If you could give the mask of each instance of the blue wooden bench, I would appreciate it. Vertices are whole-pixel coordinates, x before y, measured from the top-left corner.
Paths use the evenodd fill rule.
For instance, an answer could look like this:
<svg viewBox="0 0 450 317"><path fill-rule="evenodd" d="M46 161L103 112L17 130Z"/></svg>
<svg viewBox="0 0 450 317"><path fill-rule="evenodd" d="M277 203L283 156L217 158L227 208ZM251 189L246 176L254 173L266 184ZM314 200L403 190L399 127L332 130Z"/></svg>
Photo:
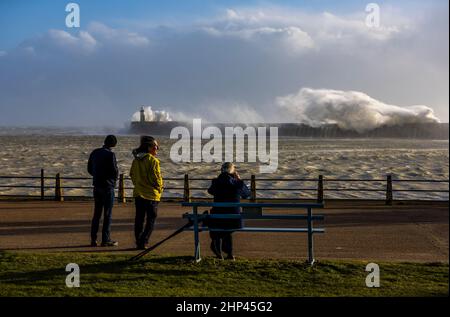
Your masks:
<svg viewBox="0 0 450 317"><path fill-rule="evenodd" d="M323 208L325 204L319 203L224 203L202 202L183 202L181 206L188 207L192 207L192 213L187 213L183 214L183 218L192 221L193 225L185 228L185 230L194 231L194 255L196 262L201 261L200 248L199 232L206 231L259 232L284 232L307 233L308 241L308 262L312 265L314 262L313 233L324 233L324 228L313 228L313 220L324 220L324 215L313 215L312 210L318 208ZM281 228L259 227L245 227L238 229L211 229L204 225L200 225L202 221L209 219L246 219L265 220L276 219L307 220L307 228ZM269 214L256 215L236 214L199 214L197 209L203 207L231 207L254 208L304 209L308 210L306 214L285 215Z"/></svg>

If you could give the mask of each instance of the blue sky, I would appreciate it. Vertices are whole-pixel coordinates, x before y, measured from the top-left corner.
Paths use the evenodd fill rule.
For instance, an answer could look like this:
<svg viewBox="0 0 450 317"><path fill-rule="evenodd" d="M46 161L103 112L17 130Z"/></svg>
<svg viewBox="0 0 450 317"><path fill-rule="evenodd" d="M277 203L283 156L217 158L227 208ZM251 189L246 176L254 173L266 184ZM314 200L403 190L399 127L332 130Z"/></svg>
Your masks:
<svg viewBox="0 0 450 317"><path fill-rule="evenodd" d="M247 121L290 121L311 123L335 122L355 128L354 122L359 121L359 127L374 126L392 122L434 120L449 121L448 1L390 0L374 1L380 5L381 23L380 28L369 28L365 22L367 1L356 0L338 1L323 0L307 1L222 1L178 0L160 1L78 0L81 11L81 27L69 29L65 25L65 5L71 1L51 0L0 0L0 125L109 125L121 126L131 119L134 112L142 105L169 112L172 118L184 120L199 116L211 121L227 121L235 119Z"/></svg>

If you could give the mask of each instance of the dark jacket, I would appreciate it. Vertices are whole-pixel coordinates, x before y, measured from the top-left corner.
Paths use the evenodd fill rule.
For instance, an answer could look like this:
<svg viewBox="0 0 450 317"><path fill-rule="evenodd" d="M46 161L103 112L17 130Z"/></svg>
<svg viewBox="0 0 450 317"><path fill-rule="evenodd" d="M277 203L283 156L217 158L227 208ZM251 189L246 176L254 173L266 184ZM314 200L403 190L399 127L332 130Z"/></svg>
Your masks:
<svg viewBox="0 0 450 317"><path fill-rule="evenodd" d="M235 178L231 175L227 173L222 173L216 178L212 180L212 183L208 190L208 193L214 196L214 202L240 202L240 198L248 198L250 195L250 191L243 181ZM242 227L242 219L212 219L208 221L209 227L214 228L230 229ZM241 207L213 207L211 210L211 214L241 214Z"/></svg>
<svg viewBox="0 0 450 317"><path fill-rule="evenodd" d="M114 188L119 174L116 158L114 153L109 148L103 147L94 150L90 155L88 163L88 170L89 174L93 176L93 186L99 188Z"/></svg>

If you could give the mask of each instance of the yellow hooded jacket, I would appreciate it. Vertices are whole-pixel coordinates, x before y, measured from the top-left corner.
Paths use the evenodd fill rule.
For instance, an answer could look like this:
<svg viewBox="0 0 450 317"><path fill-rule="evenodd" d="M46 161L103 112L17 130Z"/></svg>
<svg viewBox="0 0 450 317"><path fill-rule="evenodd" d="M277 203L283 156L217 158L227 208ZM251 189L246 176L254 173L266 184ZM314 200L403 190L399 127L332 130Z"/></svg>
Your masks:
<svg viewBox="0 0 450 317"><path fill-rule="evenodd" d="M140 197L149 200L160 201L163 190L163 181L160 169L160 160L149 153L137 153L130 169L130 176L134 186L133 197Z"/></svg>

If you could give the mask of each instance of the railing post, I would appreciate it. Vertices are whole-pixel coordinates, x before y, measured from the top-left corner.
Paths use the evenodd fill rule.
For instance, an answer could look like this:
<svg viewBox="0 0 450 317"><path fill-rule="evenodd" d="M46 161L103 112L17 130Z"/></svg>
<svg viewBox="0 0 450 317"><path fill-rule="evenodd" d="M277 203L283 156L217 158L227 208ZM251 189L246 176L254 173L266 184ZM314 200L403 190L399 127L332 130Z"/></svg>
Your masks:
<svg viewBox="0 0 450 317"><path fill-rule="evenodd" d="M323 179L323 175L319 175L318 182L317 203L322 203L324 198L324 194Z"/></svg>
<svg viewBox="0 0 450 317"><path fill-rule="evenodd" d="M189 178L188 174L185 174L184 177L184 193L183 198L184 202L190 202L191 200L190 195Z"/></svg>
<svg viewBox="0 0 450 317"><path fill-rule="evenodd" d="M387 175L386 192L386 205L392 205L393 199L393 194L392 179L392 175L388 174L390 175Z"/></svg>
<svg viewBox="0 0 450 317"><path fill-rule="evenodd" d="M64 201L64 199L62 193L61 182L60 173L57 173L55 179L55 200L58 201Z"/></svg>
<svg viewBox="0 0 450 317"><path fill-rule="evenodd" d="M315 260L314 261L313 242L313 233L312 214L312 208L308 208L307 210L308 212L307 216L308 234L308 263L311 265L313 265Z"/></svg>
<svg viewBox="0 0 450 317"><path fill-rule="evenodd" d="M251 202L256 202L256 179L255 175L251 175L251 199L250 197Z"/></svg>
<svg viewBox="0 0 450 317"><path fill-rule="evenodd" d="M43 201L45 197L45 178L44 169L41 169L41 175L40 182L41 200Z"/></svg>
<svg viewBox="0 0 450 317"><path fill-rule="evenodd" d="M261 216L262 214L262 208L260 207L244 207L243 206L242 211L244 215L253 215L251 216L257 215ZM250 192L250 200L251 204L256 202L256 179L255 175L251 175Z"/></svg>
<svg viewBox="0 0 450 317"><path fill-rule="evenodd" d="M118 202L120 203L124 203L126 202L125 193L124 179L124 175L123 173L119 175L119 179L118 196Z"/></svg>

